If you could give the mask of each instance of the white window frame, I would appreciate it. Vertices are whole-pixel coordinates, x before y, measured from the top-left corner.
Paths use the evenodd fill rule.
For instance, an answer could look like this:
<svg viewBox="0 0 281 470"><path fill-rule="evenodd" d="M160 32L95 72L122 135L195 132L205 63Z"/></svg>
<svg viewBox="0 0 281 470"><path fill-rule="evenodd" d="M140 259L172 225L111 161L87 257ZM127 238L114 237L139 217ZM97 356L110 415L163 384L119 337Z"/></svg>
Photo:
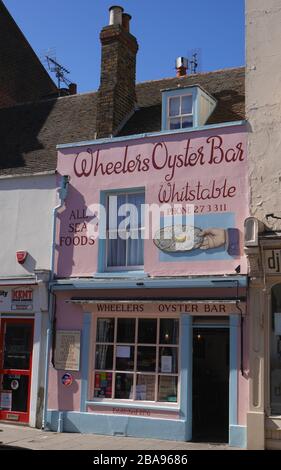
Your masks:
<svg viewBox="0 0 281 470"><path fill-rule="evenodd" d="M106 229L105 252L105 269L107 272L134 271L139 271L137 270L143 271L144 265L127 265L128 259L128 251L127 247L128 239L126 241L126 265L116 266L108 266L109 244L110 240L108 235L110 231L113 232L116 230L108 230L107 217L109 209L109 197L114 196L126 196L126 205L127 203L127 196L135 194L144 194L145 198L145 189L139 189L141 190L136 189L136 190L110 192L106 194ZM143 234L146 227L142 226L141 227L133 230L141 231ZM123 231L126 232L126 230Z"/></svg>
<svg viewBox="0 0 281 470"><path fill-rule="evenodd" d="M181 334L180 330L181 326L180 318L180 314L169 314L169 316L145 314L141 315L124 314L120 313L116 315L109 312L96 315L93 327L92 334L93 341L91 351L92 358L91 363L91 378L89 381L89 398L88 403L95 404L109 403L116 404L126 404L142 406L168 407L172 408L178 408L180 403L180 342ZM116 373L133 374L133 393L135 398L136 391L137 377L139 375L155 376L155 382L154 400L143 400L114 398L115 394L115 379ZM156 370L147 372L137 371L137 346L156 347ZM177 402L157 401L158 397L158 388L160 376L177 377ZM159 344L160 324L160 319L169 319L178 320L179 329L178 334L178 344ZM161 347L174 348L178 351L177 361L178 367L177 373L162 373L159 369L159 350ZM152 319L157 320L157 336L155 344L141 343L137 343L139 319ZM136 319L135 336L135 343L117 343L117 320L123 318L131 318ZM131 346L135 347L134 363L134 367L133 371L116 370L116 350L118 345L123 346ZM112 398L104 398L94 397L95 383L95 374L104 372L112 373ZM97 324L98 319L113 318L115 322L114 333L114 343L108 343L96 342ZM104 369L95 369L96 345L106 344L108 346L113 346L113 368L108 370Z"/></svg>
<svg viewBox="0 0 281 470"><path fill-rule="evenodd" d="M175 119L179 119L181 124L179 129L188 129L194 127L194 118L195 120L194 111L194 98L192 93L181 93L183 94L179 94L168 96L167 117L166 115L168 131L169 130L177 130L175 129L171 129L171 125L170 127L171 120ZM181 113L182 107L182 97L191 97L192 104L192 108L191 113L185 114ZM171 100L179 97L180 101L180 114L176 115L170 116L170 106ZM188 117L192 117L192 126L185 128L182 127L182 122L184 118L190 118Z"/></svg>

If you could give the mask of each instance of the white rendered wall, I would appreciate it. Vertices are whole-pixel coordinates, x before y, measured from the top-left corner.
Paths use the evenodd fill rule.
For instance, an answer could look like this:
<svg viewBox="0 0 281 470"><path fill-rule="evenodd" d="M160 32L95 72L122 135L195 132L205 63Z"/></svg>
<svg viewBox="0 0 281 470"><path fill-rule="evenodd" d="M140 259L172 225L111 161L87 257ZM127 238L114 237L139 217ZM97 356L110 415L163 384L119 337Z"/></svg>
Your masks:
<svg viewBox="0 0 281 470"><path fill-rule="evenodd" d="M250 166L251 214L274 228L281 228L281 223L272 219L265 220L266 214L273 213L281 217L281 25L281 0L246 0L246 27L247 55L246 90L246 115L250 125L249 134L248 160Z"/></svg>
<svg viewBox="0 0 281 470"><path fill-rule="evenodd" d="M50 269L50 261L52 234L52 213L53 209L56 204L56 179L55 175L46 175L42 176L0 178L0 210L1 224L0 239L1 243L0 256L0 277L19 276L33 275L34 269ZM29 255L24 265L20 265L16 259L16 252L21 250L28 251Z"/></svg>

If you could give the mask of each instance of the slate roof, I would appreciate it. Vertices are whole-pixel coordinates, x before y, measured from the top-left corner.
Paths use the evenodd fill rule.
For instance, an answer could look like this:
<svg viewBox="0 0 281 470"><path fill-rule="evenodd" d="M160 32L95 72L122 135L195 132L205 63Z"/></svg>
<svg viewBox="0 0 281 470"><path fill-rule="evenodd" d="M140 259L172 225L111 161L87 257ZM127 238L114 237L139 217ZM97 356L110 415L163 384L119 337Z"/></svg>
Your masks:
<svg viewBox="0 0 281 470"><path fill-rule="evenodd" d="M56 145L94 139L95 131L97 92L43 100L33 103L28 103L11 107L0 109L0 175L9 175L35 173L55 170L57 156ZM155 132L161 130L161 90L179 86L200 85L218 100L217 107L207 123L220 123L245 119L245 89L245 67L240 67L176 78L170 78L140 83L136 85L138 104L138 109L125 125L119 134L123 136L148 132Z"/></svg>

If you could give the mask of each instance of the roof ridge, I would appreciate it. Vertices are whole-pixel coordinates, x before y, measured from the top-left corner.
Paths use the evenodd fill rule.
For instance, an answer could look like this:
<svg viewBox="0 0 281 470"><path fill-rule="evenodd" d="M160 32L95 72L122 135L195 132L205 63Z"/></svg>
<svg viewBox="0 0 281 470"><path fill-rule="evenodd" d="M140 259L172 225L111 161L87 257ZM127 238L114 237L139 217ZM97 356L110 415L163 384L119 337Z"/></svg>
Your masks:
<svg viewBox="0 0 281 470"><path fill-rule="evenodd" d="M189 78L194 77L211 74L219 73L234 70L244 69L245 71L246 66L244 65L242 66L228 67L228 68L213 70L215 71L210 71L202 72L194 74L186 75L182 77L172 76L174 77L167 77L159 79L152 80L148 80L141 82L137 83L136 86L143 85L143 84L160 82L166 80L172 80L176 79L180 80L184 78Z"/></svg>

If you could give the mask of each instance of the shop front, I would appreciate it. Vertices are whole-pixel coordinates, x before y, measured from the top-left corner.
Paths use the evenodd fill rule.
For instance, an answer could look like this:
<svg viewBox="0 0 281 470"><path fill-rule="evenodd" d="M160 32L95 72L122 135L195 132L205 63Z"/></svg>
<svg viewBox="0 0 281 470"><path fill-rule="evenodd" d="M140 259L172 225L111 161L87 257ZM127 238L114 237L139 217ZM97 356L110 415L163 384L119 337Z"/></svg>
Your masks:
<svg viewBox="0 0 281 470"><path fill-rule="evenodd" d="M56 268L51 290L56 299L52 315L52 338L46 355L50 360L48 383L48 401L45 411L47 428L61 430L182 440L199 439L213 439L244 447L246 433L245 422L248 387L247 364L247 265L243 250L244 221L247 216L247 197L246 130L242 123L174 133L170 132L61 146L58 155L58 174L69 180L68 194L64 205L58 212L55 262Z"/></svg>
<svg viewBox="0 0 281 470"><path fill-rule="evenodd" d="M36 278L16 284L12 281L7 280L0 286L0 420L9 421L15 423L25 423L33 426L40 425L40 414L42 417L42 405L43 391L40 373L40 361L41 347L45 348L43 331L44 317L42 309L47 313L47 284L43 283L41 275L41 280Z"/></svg>

